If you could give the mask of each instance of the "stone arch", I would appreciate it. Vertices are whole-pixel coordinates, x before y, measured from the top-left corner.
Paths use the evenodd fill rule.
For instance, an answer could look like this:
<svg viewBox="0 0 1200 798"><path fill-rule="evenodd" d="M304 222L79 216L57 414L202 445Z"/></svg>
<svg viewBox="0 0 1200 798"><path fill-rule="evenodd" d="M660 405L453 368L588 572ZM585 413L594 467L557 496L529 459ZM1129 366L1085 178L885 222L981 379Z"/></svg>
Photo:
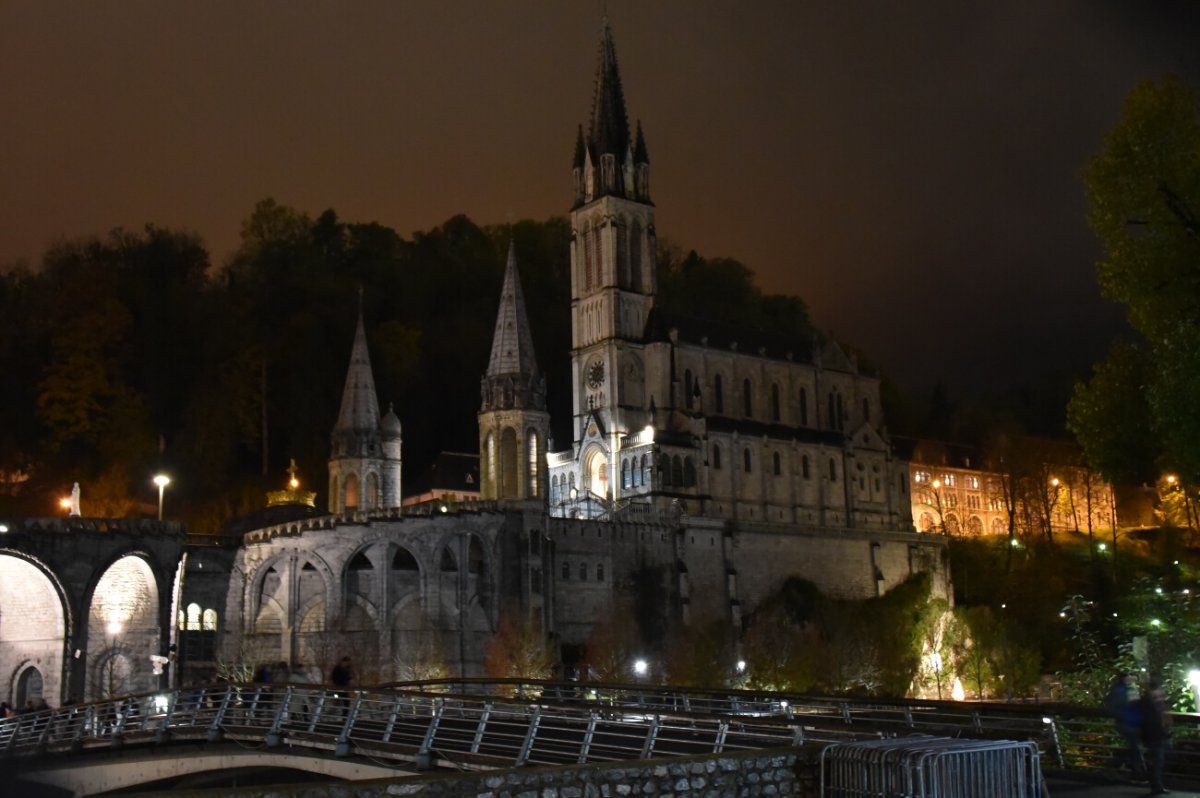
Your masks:
<svg viewBox="0 0 1200 798"><path fill-rule="evenodd" d="M495 497L499 495L497 490L496 479L497 464L496 459L496 440L494 432L489 431L486 438L484 455L482 466L483 472L481 481L484 488L484 498Z"/></svg>
<svg viewBox="0 0 1200 798"><path fill-rule="evenodd" d="M16 704L18 680L29 667L36 667L42 679L42 694L52 705L62 698L61 676L64 666L64 642L71 627L70 606L65 597L65 591L55 575L39 561L19 553L5 550L0 552L0 606L3 610L3 640L0 646L0 673L11 675L9 687L4 698Z"/></svg>
<svg viewBox="0 0 1200 798"><path fill-rule="evenodd" d="M492 607L492 571L491 559L485 547L484 543L477 535L467 534L467 596L474 595L478 597L480 606L486 611L490 611Z"/></svg>
<svg viewBox="0 0 1200 798"><path fill-rule="evenodd" d="M918 516L917 526L919 531L927 533L933 531L934 524L932 515L928 512L923 512Z"/></svg>
<svg viewBox="0 0 1200 798"><path fill-rule="evenodd" d="M161 655L160 598L158 578L147 559L140 552L129 552L118 556L102 572L96 582L88 602L88 662L92 665L85 691L87 698L107 697L116 693L135 693L149 691L159 686L150 666L149 655Z"/></svg>
<svg viewBox="0 0 1200 798"><path fill-rule="evenodd" d="M519 464L518 447L516 431L510 427L505 427L501 433L500 448L500 472L498 498L517 498L519 482Z"/></svg>
<svg viewBox="0 0 1200 798"><path fill-rule="evenodd" d="M44 688L45 682L42 673L36 665L30 662L26 662L20 668L14 680L14 686L12 692L12 706L16 709L21 709L32 702L36 707L38 701L45 698Z"/></svg>
<svg viewBox="0 0 1200 798"><path fill-rule="evenodd" d="M1005 523L1001 518L997 517L992 519L990 526L991 531L993 534L1002 535L1007 534L1007 529Z"/></svg>
<svg viewBox="0 0 1200 798"><path fill-rule="evenodd" d="M973 536L979 536L983 534L983 523L979 516L973 515L968 518L966 525L966 533Z"/></svg>
<svg viewBox="0 0 1200 798"><path fill-rule="evenodd" d="M956 514L952 513L947 513L944 520L946 534L958 536L962 530L960 520Z"/></svg>
<svg viewBox="0 0 1200 798"><path fill-rule="evenodd" d="M586 482L586 489L599 497L606 497L608 493L608 467L606 455L600 447L594 446L589 449L584 458L584 475Z"/></svg>
<svg viewBox="0 0 1200 798"><path fill-rule="evenodd" d="M440 663L444 663L446 658L443 644L423 609L418 592L414 591L400 596L393 604L389 617L392 645L391 660L395 668L394 677L401 680L415 680L432 677Z"/></svg>
<svg viewBox="0 0 1200 798"><path fill-rule="evenodd" d="M536 498L541 496L542 487L540 483L540 467L542 447L540 436L537 430L529 427L526 434L527 485L526 498Z"/></svg>

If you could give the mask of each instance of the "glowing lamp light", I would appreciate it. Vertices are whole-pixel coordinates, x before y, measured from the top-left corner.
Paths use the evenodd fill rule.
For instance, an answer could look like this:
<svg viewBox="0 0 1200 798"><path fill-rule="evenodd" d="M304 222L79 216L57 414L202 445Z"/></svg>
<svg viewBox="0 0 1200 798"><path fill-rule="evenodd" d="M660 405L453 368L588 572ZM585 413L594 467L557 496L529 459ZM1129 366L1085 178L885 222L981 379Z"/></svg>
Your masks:
<svg viewBox="0 0 1200 798"><path fill-rule="evenodd" d="M942 485L941 481L938 479L934 479L931 484L935 490L940 489Z"/></svg>
<svg viewBox="0 0 1200 798"><path fill-rule="evenodd" d="M59 505L61 509L68 511L72 508L72 500L68 497L62 497L59 501Z"/></svg>
<svg viewBox="0 0 1200 798"><path fill-rule="evenodd" d="M635 661L633 668L635 675L642 676L646 674L648 670L648 663L643 659L639 659Z"/></svg>
<svg viewBox="0 0 1200 798"><path fill-rule="evenodd" d="M1042 719L1043 724L1047 724L1048 725L1053 723L1053 721L1051 717L1047 716L1043 716Z"/></svg>
<svg viewBox="0 0 1200 798"><path fill-rule="evenodd" d="M165 487L171 483L171 479L166 475L161 473L154 476L152 480L153 484L157 486L159 494L158 511L158 519L160 522L163 518L163 500Z"/></svg>
<svg viewBox="0 0 1200 798"><path fill-rule="evenodd" d="M1007 604L1005 603L1003 603L1000 605L1001 609L1005 609L1007 608Z"/></svg>
<svg viewBox="0 0 1200 798"><path fill-rule="evenodd" d="M115 637L121 633L122 626L119 622L113 621L106 624L106 632L110 635Z"/></svg>
<svg viewBox="0 0 1200 798"><path fill-rule="evenodd" d="M1154 627L1161 627L1161 620L1156 618L1150 620L1150 625Z"/></svg>
<svg viewBox="0 0 1200 798"><path fill-rule="evenodd" d="M1176 475L1172 474L1167 474L1165 477L1165 481L1170 485L1175 485L1178 479Z"/></svg>
<svg viewBox="0 0 1200 798"><path fill-rule="evenodd" d="M956 701L964 701L966 697L965 690L961 681L958 677L954 677L951 693L951 698Z"/></svg>
<svg viewBox="0 0 1200 798"><path fill-rule="evenodd" d="M1049 481L1051 486L1056 488L1061 485L1061 482L1056 476Z"/></svg>
<svg viewBox="0 0 1200 798"><path fill-rule="evenodd" d="M292 477L289 481L289 485L290 489L294 491L298 489L300 485L299 479Z"/></svg>
<svg viewBox="0 0 1200 798"><path fill-rule="evenodd" d="M1107 550L1107 546L1104 542L1100 542L1097 547L1100 552L1104 552Z"/></svg>
<svg viewBox="0 0 1200 798"><path fill-rule="evenodd" d="M0 524L0 534L3 534L8 532L9 531L9 527L5 524Z"/></svg>
<svg viewBox="0 0 1200 798"><path fill-rule="evenodd" d="M1066 618L1067 616L1065 612L1065 611L1059 613L1059 617L1062 618Z"/></svg>
<svg viewBox="0 0 1200 798"><path fill-rule="evenodd" d="M736 664L736 669L739 673L744 672L746 668L746 664L745 660L739 659Z"/></svg>
<svg viewBox="0 0 1200 798"><path fill-rule="evenodd" d="M781 700L780 702L780 706L781 708L786 710L790 703L786 700Z"/></svg>
<svg viewBox="0 0 1200 798"><path fill-rule="evenodd" d="M1200 687L1200 669L1192 669L1187 674L1187 684L1192 688Z"/></svg>
<svg viewBox="0 0 1200 798"><path fill-rule="evenodd" d="M1018 548L1020 545L1019 541L1015 538L1010 539L1010 545L1014 548Z"/></svg>
<svg viewBox="0 0 1200 798"><path fill-rule="evenodd" d="M1160 595L1164 592L1163 591L1162 587L1156 587L1155 592L1156 594Z"/></svg>

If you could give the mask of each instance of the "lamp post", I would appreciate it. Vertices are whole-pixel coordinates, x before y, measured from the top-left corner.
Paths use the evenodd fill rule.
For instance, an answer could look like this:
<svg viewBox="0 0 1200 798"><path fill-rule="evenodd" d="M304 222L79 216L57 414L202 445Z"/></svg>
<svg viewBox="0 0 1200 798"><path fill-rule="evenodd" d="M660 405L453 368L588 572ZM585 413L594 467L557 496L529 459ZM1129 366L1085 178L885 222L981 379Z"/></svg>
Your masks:
<svg viewBox="0 0 1200 798"><path fill-rule="evenodd" d="M169 477L164 474L159 474L154 476L152 481L158 488L158 520L163 521L163 511L164 489L171 481Z"/></svg>

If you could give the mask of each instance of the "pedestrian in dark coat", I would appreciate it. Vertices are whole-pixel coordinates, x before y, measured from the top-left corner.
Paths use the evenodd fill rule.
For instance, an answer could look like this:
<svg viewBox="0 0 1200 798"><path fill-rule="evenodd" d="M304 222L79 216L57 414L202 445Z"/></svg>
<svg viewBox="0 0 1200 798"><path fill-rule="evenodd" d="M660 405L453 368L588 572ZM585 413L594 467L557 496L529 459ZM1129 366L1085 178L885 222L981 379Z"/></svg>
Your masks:
<svg viewBox="0 0 1200 798"><path fill-rule="evenodd" d="M1151 795L1167 794L1163 781L1163 774L1166 752L1168 748L1171 722L1166 704L1164 691L1158 683L1153 681L1148 684L1145 693L1137 702L1141 723L1141 735L1142 743L1146 748L1151 790Z"/></svg>

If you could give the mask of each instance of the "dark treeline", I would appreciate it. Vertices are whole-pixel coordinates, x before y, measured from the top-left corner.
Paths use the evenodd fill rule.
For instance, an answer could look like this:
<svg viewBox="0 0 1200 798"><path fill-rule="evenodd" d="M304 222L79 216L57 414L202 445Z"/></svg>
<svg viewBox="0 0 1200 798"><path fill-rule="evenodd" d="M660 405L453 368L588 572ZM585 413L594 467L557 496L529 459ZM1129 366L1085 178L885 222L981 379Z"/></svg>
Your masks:
<svg viewBox="0 0 1200 798"><path fill-rule="evenodd" d="M262 507L264 490L282 487L288 462L295 457L303 483L324 501L329 435L339 409L361 290L374 374L383 412L392 402L404 425L405 480L417 476L440 450L477 452L479 384L490 349L508 241L514 239L539 361L548 383L556 446L571 442L569 224L564 218L481 228L462 215L409 239L382 225L343 222L330 210L315 218L265 199L242 224L241 245L226 263L214 264L197 235L150 225L140 232L117 230L106 236L52 246L37 269L12 268L0 277L0 366L5 376L0 405L0 514L45 515L57 512L57 500L79 481L85 515L119 517L151 513L157 494L149 479L160 470L171 475L166 514L211 532L232 516ZM798 299L762 295L747 268L733 259L707 259L663 245L659 251L660 303L676 312L795 338L812 336L806 309Z"/></svg>

